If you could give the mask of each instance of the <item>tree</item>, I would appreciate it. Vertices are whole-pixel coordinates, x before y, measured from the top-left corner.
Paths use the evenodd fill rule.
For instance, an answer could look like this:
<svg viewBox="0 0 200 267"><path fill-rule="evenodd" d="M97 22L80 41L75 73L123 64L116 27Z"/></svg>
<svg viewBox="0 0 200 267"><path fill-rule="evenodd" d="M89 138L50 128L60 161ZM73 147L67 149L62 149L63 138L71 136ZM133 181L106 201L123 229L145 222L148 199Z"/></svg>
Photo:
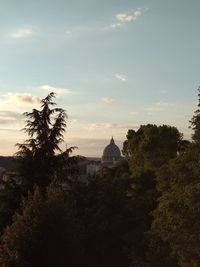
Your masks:
<svg viewBox="0 0 200 267"><path fill-rule="evenodd" d="M130 254L133 242L135 242L132 232L134 226L133 222L135 221L134 211L131 199L127 193L130 187L130 181L125 178L122 179L109 176L101 177L95 177L89 178L88 183L78 181L72 185L71 192L71 202L74 203L74 209L78 220L82 226L82 233L81 242L84 252L81 267L101 267L103 266L108 267L112 266L121 267L121 266L128 267L130 266Z"/></svg>
<svg viewBox="0 0 200 267"><path fill-rule="evenodd" d="M200 196L200 184L199 180L200 174L200 169L199 165L200 157L199 151L192 146L188 151L174 160L168 165L162 167L158 176L158 188L161 195L157 209L154 212L154 216L153 229L161 236L163 240L169 243L181 266L185 267L189 266L194 267L200 266L200 255L199 251L200 243L200 238L199 234L200 230L199 220L200 216L199 202Z"/></svg>
<svg viewBox="0 0 200 267"><path fill-rule="evenodd" d="M3 188L1 188L0 199L0 236L6 226L12 223L12 219L13 215L19 207L19 204L21 200L22 194L21 186L17 183L15 177L13 177L10 175L9 174L6 181L1 181Z"/></svg>
<svg viewBox="0 0 200 267"><path fill-rule="evenodd" d="M46 266L51 267L61 267L70 266L74 267L81 266L80 262L82 251L78 241L80 237L78 224L74 216L69 202L67 202L62 191L54 187L50 187L47 191L47 195L44 197L37 188L33 194L29 194L28 198L23 202L21 211L17 214L15 216L13 224L9 226L1 237L0 252L0 266L5 267L42 267Z"/></svg>
<svg viewBox="0 0 200 267"><path fill-rule="evenodd" d="M32 112L25 112L24 114L27 118L24 132L28 134L29 138L23 144L17 144L19 150L17 153L20 163L20 167L19 171L22 179L22 185L27 192L27 189L32 190L34 185L35 184L44 191L45 189L50 183L59 179L59 173L63 174L62 170L68 159L70 154L75 147L72 147L63 152L60 147L60 145L64 140L63 132L65 132L67 115L64 109L58 108L50 108L56 105L53 99L55 97L54 93L50 93L47 97L41 100L41 110L33 109Z"/></svg>
<svg viewBox="0 0 200 267"><path fill-rule="evenodd" d="M158 185L158 189L160 193L159 203L157 208L154 212L153 230L165 241L168 242L174 254L177 258L181 266L185 267L189 266L194 267L200 266L200 253L199 249L200 245L200 238L199 234L200 230L199 222L200 214L199 204L200 196L200 183L199 179L200 175L200 165L199 167L200 157L199 145L200 137L200 111L197 110L191 121L192 127L194 131L193 138L194 142L191 144L187 144L187 149L182 153L178 157L162 167L159 172L157 177ZM199 90L199 98L200 96L200 88ZM200 100L198 105L200 108Z"/></svg>
<svg viewBox="0 0 200 267"><path fill-rule="evenodd" d="M190 122L191 124L190 128L192 128L194 132L192 136L193 140L196 144L200 144L200 86L198 89L199 94L198 92L198 108L195 112L195 113Z"/></svg>
<svg viewBox="0 0 200 267"><path fill-rule="evenodd" d="M179 147L181 143L182 137L177 128L168 126L167 125L159 126L149 124L147 125L142 125L137 131L133 130L129 130L127 135L127 139L124 143L123 150L124 155L125 155L129 162L132 172L136 174L138 170L139 171L145 169L156 170L161 166L166 163L171 159L176 157L179 150Z"/></svg>
<svg viewBox="0 0 200 267"><path fill-rule="evenodd" d="M157 206L157 201L160 194L157 189L157 173L160 167L167 163L172 159L177 157L178 151L184 150L184 146L182 144L182 136L176 128L165 125L159 126L149 124L147 125L142 125L137 131L129 130L127 135L127 139L124 143L123 152L129 164L132 180L132 191L131 193L134 205L135 215L137 222L134 226L137 232L137 238L135 244L133 247L133 266L154 266L155 262L155 258L163 257L162 253L166 252L166 263L169 258L170 260L170 255L167 255L168 251L165 244L161 242L153 242L156 236L152 234L151 227L153 219L152 212ZM151 250L152 243L157 244L160 246L157 250L157 254L153 255L155 249ZM166 266L163 258L162 265Z"/></svg>

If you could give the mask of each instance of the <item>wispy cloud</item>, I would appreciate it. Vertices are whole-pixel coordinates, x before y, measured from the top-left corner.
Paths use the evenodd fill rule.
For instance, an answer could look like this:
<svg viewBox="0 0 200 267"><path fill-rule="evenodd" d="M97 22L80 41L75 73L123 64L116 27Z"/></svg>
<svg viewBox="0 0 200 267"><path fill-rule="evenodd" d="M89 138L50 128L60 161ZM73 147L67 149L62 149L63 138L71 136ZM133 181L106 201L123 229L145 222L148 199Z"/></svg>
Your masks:
<svg viewBox="0 0 200 267"><path fill-rule="evenodd" d="M43 85L39 87L41 88L40 89L44 90L48 92L53 92L57 94L63 95L68 94L72 94L72 90L70 89L58 87L54 87L49 85Z"/></svg>
<svg viewBox="0 0 200 267"><path fill-rule="evenodd" d="M155 105L159 107L163 107L161 108L166 107L173 106L174 104L173 103L165 102L157 102Z"/></svg>
<svg viewBox="0 0 200 267"><path fill-rule="evenodd" d="M163 102L158 102L156 103L152 106L144 109L149 112L157 112L162 111L167 108L170 107L174 106L174 105L173 103ZM150 113L149 115L151 115Z"/></svg>
<svg viewBox="0 0 200 267"><path fill-rule="evenodd" d="M41 99L37 96L35 96L29 93L10 92L7 93L2 95L0 95L0 110L1 114L0 115L2 116L3 112L7 110L9 110L10 114L9 116L11 116L11 112L17 113L21 113L30 109L32 106L33 105L39 106L40 104ZM4 112L4 114L7 118L8 116L8 111L6 116Z"/></svg>
<svg viewBox="0 0 200 267"><path fill-rule="evenodd" d="M137 9L129 13L119 13L115 15L116 19L115 23L110 26L113 28L115 28L120 26L126 23L128 23L136 21L141 15L142 14L141 9Z"/></svg>
<svg viewBox="0 0 200 267"><path fill-rule="evenodd" d="M121 81L125 82L126 80L126 76L123 74L116 73L115 76L115 78Z"/></svg>
<svg viewBox="0 0 200 267"><path fill-rule="evenodd" d="M7 98L11 100L17 100L21 102L24 102L30 104L38 104L42 101L41 100L40 98L29 93L14 93L10 92L7 94Z"/></svg>
<svg viewBox="0 0 200 267"><path fill-rule="evenodd" d="M89 125L88 129L91 131L101 129L129 129L138 128L138 126L132 125L122 124L114 123L105 122L101 123L93 123Z"/></svg>
<svg viewBox="0 0 200 267"><path fill-rule="evenodd" d="M5 110L0 110L0 124L3 125L10 124L19 120L20 118L21 120L21 114L17 112Z"/></svg>
<svg viewBox="0 0 200 267"><path fill-rule="evenodd" d="M35 35L35 33L32 28L26 27L22 28L20 28L10 34L10 37L16 39L31 37L31 36Z"/></svg>
<svg viewBox="0 0 200 267"><path fill-rule="evenodd" d="M115 102L115 100L111 98L107 97L105 97L101 99L101 102L105 104L111 104Z"/></svg>

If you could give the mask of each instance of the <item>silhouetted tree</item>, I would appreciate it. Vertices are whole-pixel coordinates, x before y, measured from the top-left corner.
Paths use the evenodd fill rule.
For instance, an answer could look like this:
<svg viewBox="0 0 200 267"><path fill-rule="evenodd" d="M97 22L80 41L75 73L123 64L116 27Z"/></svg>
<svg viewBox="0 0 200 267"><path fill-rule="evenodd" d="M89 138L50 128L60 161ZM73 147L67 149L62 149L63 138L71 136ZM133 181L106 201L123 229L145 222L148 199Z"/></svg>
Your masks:
<svg viewBox="0 0 200 267"><path fill-rule="evenodd" d="M13 215L18 208L19 208L19 204L21 200L22 194L21 186L17 183L16 179L10 175L9 175L6 180L7 181L1 181L3 188L1 188L0 199L0 236L6 226L12 223L12 219Z"/></svg>
<svg viewBox="0 0 200 267"><path fill-rule="evenodd" d="M75 147L72 147L63 152L60 147L60 145L64 140L63 132L65 132L67 115L64 109L58 108L51 108L51 106L57 105L53 101L54 93L50 93L47 97L41 100L41 110L33 109L31 113L25 112L24 114L27 118L25 127L23 130L28 134L29 138L23 144L17 144L19 151L18 149L17 155L21 164L20 165L20 174L22 178L22 184L25 189L32 190L35 183L43 192L47 186L52 182L59 180L60 176L64 167L66 171L67 162L69 155Z"/></svg>
<svg viewBox="0 0 200 267"><path fill-rule="evenodd" d="M130 186L130 181L126 179L121 179L113 177L96 177L98 176L89 179L88 183L81 182L79 181L72 186L71 197L75 212L78 219L83 228L83 232L81 242L84 252L81 266L86 267L101 267L103 266L108 267L112 266L121 267L130 267L130 259L129 257L134 239L132 235L133 221L135 221L134 212L131 199L128 195L128 191Z"/></svg>

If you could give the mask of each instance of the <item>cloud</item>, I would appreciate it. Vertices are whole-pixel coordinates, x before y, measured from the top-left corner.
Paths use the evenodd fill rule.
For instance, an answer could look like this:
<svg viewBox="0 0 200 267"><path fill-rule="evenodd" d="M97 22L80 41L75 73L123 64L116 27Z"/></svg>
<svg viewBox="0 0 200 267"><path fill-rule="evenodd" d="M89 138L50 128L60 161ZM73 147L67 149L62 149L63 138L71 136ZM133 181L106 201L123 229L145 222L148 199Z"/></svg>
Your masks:
<svg viewBox="0 0 200 267"><path fill-rule="evenodd" d="M157 112L162 111L168 107L173 107L174 105L173 103L163 102L159 102L155 103L152 107L145 108L145 110L149 112L148 115L152 115L151 111L152 112Z"/></svg>
<svg viewBox="0 0 200 267"><path fill-rule="evenodd" d="M40 98L29 93L9 93L7 94L8 98L13 99L19 100L20 102L24 102L30 104L38 104L42 101L41 100Z"/></svg>
<svg viewBox="0 0 200 267"><path fill-rule="evenodd" d="M30 108L31 108L32 104L39 106L41 100L40 98L29 93L7 92L9 93L1 95L0 96L0 111L3 112L8 110L10 111L10 115L9 116L11 116L11 112L15 112L12 115L16 112L21 113L25 111ZM1 116L2 114L2 113L0 114ZM7 114L8 115L8 111Z"/></svg>
<svg viewBox="0 0 200 267"><path fill-rule="evenodd" d="M163 110L162 108L158 107L148 107L150 108L145 108L146 111L151 112L157 112Z"/></svg>
<svg viewBox="0 0 200 267"><path fill-rule="evenodd" d="M18 29L14 32L10 34L10 37L16 39L31 37L31 36L35 35L35 33L32 28L21 28L19 29Z"/></svg>
<svg viewBox="0 0 200 267"><path fill-rule="evenodd" d="M31 104L36 103L34 104L38 104L42 101L41 100L40 98L36 96L32 96L31 94L16 94L16 97L23 102L29 103Z"/></svg>
<svg viewBox="0 0 200 267"><path fill-rule="evenodd" d="M116 73L115 76L115 78L121 81L125 82L126 80L126 76L123 74Z"/></svg>
<svg viewBox="0 0 200 267"><path fill-rule="evenodd" d="M55 87L48 85L42 85L44 86L40 86L40 89L44 90L48 92L54 92L54 93L62 95L67 94L72 94L72 91L69 89L65 88Z"/></svg>
<svg viewBox="0 0 200 267"><path fill-rule="evenodd" d="M16 122L21 119L21 114L17 112L5 110L0 110L0 124L3 125L9 124L15 122Z"/></svg>
<svg viewBox="0 0 200 267"><path fill-rule="evenodd" d="M167 107L175 105L174 104L166 102L157 102L155 105L159 107Z"/></svg>
<svg viewBox="0 0 200 267"><path fill-rule="evenodd" d="M127 23L135 21L140 17L142 13L140 9L137 9L132 12L130 13L122 13L116 14L116 22L110 26L113 28L115 28L124 24Z"/></svg>
<svg viewBox="0 0 200 267"><path fill-rule="evenodd" d="M105 97L101 99L101 102L105 104L111 104L115 102L115 100L111 98L107 97Z"/></svg>
<svg viewBox="0 0 200 267"><path fill-rule="evenodd" d="M102 123L93 123L89 125L88 129L91 131L101 129L129 129L138 128L138 126L134 125L121 124L115 123L104 122Z"/></svg>
<svg viewBox="0 0 200 267"><path fill-rule="evenodd" d="M139 114L139 112L135 111L131 112L130 111L130 115L133 115L134 116Z"/></svg>

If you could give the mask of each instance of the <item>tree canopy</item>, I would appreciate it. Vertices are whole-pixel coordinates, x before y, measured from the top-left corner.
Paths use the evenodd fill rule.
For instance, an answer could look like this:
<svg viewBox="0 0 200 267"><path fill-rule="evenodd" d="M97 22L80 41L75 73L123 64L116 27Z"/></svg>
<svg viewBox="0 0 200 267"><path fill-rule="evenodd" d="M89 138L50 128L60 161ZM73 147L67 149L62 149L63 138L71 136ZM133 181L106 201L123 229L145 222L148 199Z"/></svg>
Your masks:
<svg viewBox="0 0 200 267"><path fill-rule="evenodd" d="M123 151L124 154L130 163L130 166L133 172L136 173L141 169L145 169L156 170L165 163L166 163L172 158L176 157L182 138L182 134L180 134L177 128L165 125L161 126L152 125L151 123L147 125L142 125L137 131L133 130L129 130L128 132L126 141L124 142Z"/></svg>
<svg viewBox="0 0 200 267"><path fill-rule="evenodd" d="M194 131L193 138L194 143L187 145L187 149L176 158L164 166L159 170L157 179L158 185L158 190L160 193L160 197L158 200L158 206L154 213L153 229L160 235L163 240L168 242L179 262L180 266L185 267L189 266L194 267L200 266L200 235L199 237L200 228L199 224L200 212L199 205L200 207L200 164L199 166L200 158L199 142L200 140L200 111L197 109L191 121L192 127Z"/></svg>

